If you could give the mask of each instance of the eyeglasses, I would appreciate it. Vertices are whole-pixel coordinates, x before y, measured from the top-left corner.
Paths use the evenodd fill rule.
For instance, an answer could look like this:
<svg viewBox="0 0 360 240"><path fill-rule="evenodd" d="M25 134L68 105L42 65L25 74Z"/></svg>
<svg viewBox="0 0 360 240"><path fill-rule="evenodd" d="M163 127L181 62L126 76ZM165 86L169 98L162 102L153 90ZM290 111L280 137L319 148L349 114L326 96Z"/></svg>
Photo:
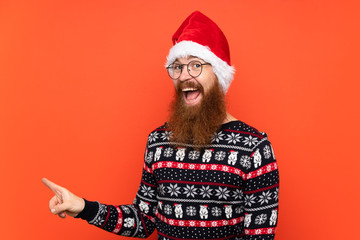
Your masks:
<svg viewBox="0 0 360 240"><path fill-rule="evenodd" d="M212 65L209 63L201 63L200 61L194 60L196 61L191 61L187 64L174 63L170 65L167 67L166 68L171 79L172 78L174 80L180 79L179 78L183 70L184 66L187 66L187 70L190 76L194 78L199 76L202 73L203 65Z"/></svg>

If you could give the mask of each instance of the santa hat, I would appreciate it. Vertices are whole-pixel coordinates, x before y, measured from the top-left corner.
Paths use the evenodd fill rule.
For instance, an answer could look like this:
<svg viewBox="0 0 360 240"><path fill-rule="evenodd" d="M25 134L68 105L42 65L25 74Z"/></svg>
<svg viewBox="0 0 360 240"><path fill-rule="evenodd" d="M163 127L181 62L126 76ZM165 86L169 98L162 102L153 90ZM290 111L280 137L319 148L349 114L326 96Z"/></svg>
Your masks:
<svg viewBox="0 0 360 240"><path fill-rule="evenodd" d="M232 65L231 67L229 46L226 37L218 26L209 18L200 12L199 11L195 11L186 19L172 37L173 45L167 57L166 67L173 63L177 58L191 56L198 57L211 64L214 72L224 93L226 93L232 81L235 70Z"/></svg>

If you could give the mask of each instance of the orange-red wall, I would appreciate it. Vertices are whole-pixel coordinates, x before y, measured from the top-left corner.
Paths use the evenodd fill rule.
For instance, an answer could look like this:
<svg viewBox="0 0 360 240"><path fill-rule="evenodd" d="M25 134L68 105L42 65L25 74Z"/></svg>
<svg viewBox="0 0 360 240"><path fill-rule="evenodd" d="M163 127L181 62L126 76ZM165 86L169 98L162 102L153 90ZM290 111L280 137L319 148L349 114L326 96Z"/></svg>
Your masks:
<svg viewBox="0 0 360 240"><path fill-rule="evenodd" d="M48 210L48 201L52 195L41 182L41 177L46 177L86 198L112 204L132 203L140 180L144 150L148 133L166 120L168 104L172 95L172 84L164 69L165 58L171 45L171 36L184 19L194 10L200 10L218 23L228 38L230 44L232 61L237 70L234 81L228 93L229 111L238 118L268 133L274 147L280 170L280 207L277 240L332 239L355 239L358 234L359 202L359 75L359 4L355 1L266 0L248 1L237 0L231 1L192 0L170 1L59 1L37 0L30 1L0 0L0 239L124 239L90 226L81 220L68 218L64 220L54 216Z"/></svg>

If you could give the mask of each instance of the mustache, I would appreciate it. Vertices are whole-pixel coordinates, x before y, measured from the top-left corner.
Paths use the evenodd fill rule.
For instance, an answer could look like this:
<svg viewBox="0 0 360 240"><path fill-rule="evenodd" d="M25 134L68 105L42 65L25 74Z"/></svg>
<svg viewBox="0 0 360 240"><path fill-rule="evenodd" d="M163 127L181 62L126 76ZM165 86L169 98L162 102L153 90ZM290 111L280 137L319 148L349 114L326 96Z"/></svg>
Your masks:
<svg viewBox="0 0 360 240"><path fill-rule="evenodd" d="M176 90L179 93L183 92L182 91L182 89L189 88L194 88L198 89L202 94L204 91L204 89L202 85L196 81L183 81L185 82L181 82L177 85Z"/></svg>

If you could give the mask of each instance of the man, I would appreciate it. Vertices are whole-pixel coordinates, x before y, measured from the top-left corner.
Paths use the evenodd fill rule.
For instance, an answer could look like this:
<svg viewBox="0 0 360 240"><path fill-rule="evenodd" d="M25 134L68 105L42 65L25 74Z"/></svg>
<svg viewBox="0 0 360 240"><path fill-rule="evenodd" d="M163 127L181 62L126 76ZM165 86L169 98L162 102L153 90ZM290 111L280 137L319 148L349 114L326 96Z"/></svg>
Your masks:
<svg viewBox="0 0 360 240"><path fill-rule="evenodd" d="M214 22L199 12L193 12L183 23L173 36L174 45L170 51L166 67L175 87L175 97L171 107L171 113L167 123L151 132L147 142L143 172L141 183L133 204L128 205L114 206L88 201L45 179L42 181L56 194L50 201L50 210L61 217L70 216L83 219L103 229L120 235L145 238L150 235L156 227L159 239L274 239L277 222L279 182L277 166L272 148L266 134L238 120L227 112L224 101L225 95L233 78L234 70L230 63L230 55L227 41L223 33Z"/></svg>

